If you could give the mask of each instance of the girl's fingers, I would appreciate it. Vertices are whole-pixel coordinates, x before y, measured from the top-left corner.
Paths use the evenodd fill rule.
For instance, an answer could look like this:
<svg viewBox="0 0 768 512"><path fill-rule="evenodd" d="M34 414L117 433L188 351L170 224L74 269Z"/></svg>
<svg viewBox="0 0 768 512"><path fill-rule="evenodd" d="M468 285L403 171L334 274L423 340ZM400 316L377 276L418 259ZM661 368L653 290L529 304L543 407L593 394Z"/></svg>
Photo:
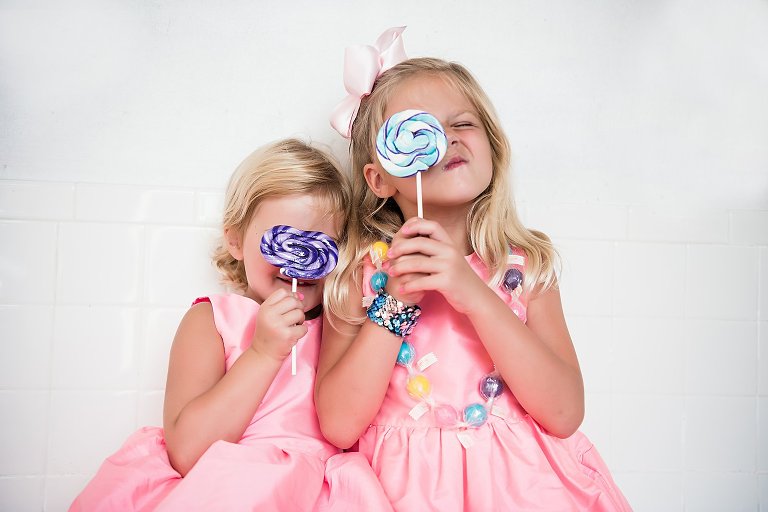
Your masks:
<svg viewBox="0 0 768 512"><path fill-rule="evenodd" d="M291 339L298 341L300 339L306 335L308 331L308 325L301 323L303 324L291 326L288 331Z"/></svg>
<svg viewBox="0 0 768 512"><path fill-rule="evenodd" d="M299 324L303 324L305 317L304 312L300 309L291 309L291 310L283 314L282 317L286 324L291 326Z"/></svg>
<svg viewBox="0 0 768 512"><path fill-rule="evenodd" d="M430 238L434 240L450 243L451 241L447 233L439 223L430 220L414 217L405 222L399 231L405 238L411 238L421 236Z"/></svg>
<svg viewBox="0 0 768 512"><path fill-rule="evenodd" d="M433 274L439 272L442 268L441 262L433 258L425 256L410 256L398 258L394 261L391 261L387 269L388 273L393 276L397 276L409 274Z"/></svg>
<svg viewBox="0 0 768 512"><path fill-rule="evenodd" d="M420 236L413 238L393 241L392 245L388 252L388 258L393 259L401 256L415 254L421 254L429 256L436 256L444 254L452 248L443 242L430 238Z"/></svg>
<svg viewBox="0 0 768 512"><path fill-rule="evenodd" d="M440 289L441 281L439 276L431 275L422 275L409 280L408 280L401 285L401 293L408 294L413 294L421 292L438 290Z"/></svg>
<svg viewBox="0 0 768 512"><path fill-rule="evenodd" d="M283 315L293 310L299 310L303 313L303 303L294 295L284 290L278 290L285 292L285 295L278 301L272 304L273 311L279 315ZM267 304L267 300L265 300L263 304Z"/></svg>
<svg viewBox="0 0 768 512"><path fill-rule="evenodd" d="M281 288L271 294L264 300L262 305L272 305L276 304L285 298L291 295L291 292Z"/></svg>

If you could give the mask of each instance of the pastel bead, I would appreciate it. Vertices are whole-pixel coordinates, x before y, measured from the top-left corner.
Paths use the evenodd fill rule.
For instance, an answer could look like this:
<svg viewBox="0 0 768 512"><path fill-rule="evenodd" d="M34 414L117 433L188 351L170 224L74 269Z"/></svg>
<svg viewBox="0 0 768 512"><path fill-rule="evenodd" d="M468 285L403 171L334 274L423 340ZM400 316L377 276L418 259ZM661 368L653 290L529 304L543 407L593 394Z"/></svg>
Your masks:
<svg viewBox="0 0 768 512"><path fill-rule="evenodd" d="M423 375L420 374L409 377L406 386L408 394L415 399L419 400L428 397L431 391L431 382Z"/></svg>
<svg viewBox="0 0 768 512"><path fill-rule="evenodd" d="M382 241L378 241L373 243L370 251L373 262L376 263L376 260L382 262L386 259L388 250L388 245Z"/></svg>
<svg viewBox="0 0 768 512"><path fill-rule="evenodd" d="M472 404L464 408L463 412L464 422L468 425L474 427L478 427L484 424L487 420L488 414L484 406L480 404Z"/></svg>
<svg viewBox="0 0 768 512"><path fill-rule="evenodd" d="M397 363L402 366L406 366L410 365L415 357L415 349L412 344L406 341L403 341L398 354Z"/></svg>
<svg viewBox="0 0 768 512"><path fill-rule="evenodd" d="M480 382L480 393L483 398L487 400L491 398L495 398L502 394L504 390L504 383L500 376L495 374L488 374L483 377Z"/></svg>
<svg viewBox="0 0 768 512"><path fill-rule="evenodd" d="M442 404L433 408L434 417L438 426L445 428L449 428L454 426L458 423L459 415L455 408L447 404Z"/></svg>
<svg viewBox="0 0 768 512"><path fill-rule="evenodd" d="M370 281L371 287L375 292L381 291L385 287L388 280L388 275L384 272L379 271L373 274Z"/></svg>
<svg viewBox="0 0 768 512"><path fill-rule="evenodd" d="M507 270L504 276L502 285L507 293L511 293L521 286L523 282L523 274L518 268L512 268Z"/></svg>

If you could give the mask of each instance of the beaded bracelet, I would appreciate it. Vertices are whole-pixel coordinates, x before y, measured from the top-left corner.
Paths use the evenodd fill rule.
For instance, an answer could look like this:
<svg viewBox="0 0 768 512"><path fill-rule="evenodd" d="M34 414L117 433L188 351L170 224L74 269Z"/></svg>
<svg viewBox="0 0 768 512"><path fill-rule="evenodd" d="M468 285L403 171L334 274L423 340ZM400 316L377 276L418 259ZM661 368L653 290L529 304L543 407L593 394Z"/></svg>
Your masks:
<svg viewBox="0 0 768 512"><path fill-rule="evenodd" d="M421 313L421 308L417 305L407 306L384 291L389 276L382 269L382 264L386 258L389 246L384 242L380 241L374 243L369 252L372 263L377 267L377 272L373 274L370 283L372 289L377 295L371 299L367 309L367 317L375 323L387 329L398 337L404 337L411 333L416 324Z"/></svg>
<svg viewBox="0 0 768 512"><path fill-rule="evenodd" d="M407 306L387 293L381 288L367 310L367 314L368 318L378 325L387 329L398 337L404 337L410 334L416 325L421 314L421 308L417 305Z"/></svg>

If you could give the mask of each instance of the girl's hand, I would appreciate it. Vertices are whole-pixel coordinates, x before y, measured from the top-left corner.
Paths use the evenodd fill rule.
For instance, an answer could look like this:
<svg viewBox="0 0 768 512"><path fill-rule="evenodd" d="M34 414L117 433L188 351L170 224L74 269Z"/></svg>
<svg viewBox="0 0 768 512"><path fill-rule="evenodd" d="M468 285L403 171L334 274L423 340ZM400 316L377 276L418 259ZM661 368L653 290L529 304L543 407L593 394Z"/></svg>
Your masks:
<svg viewBox="0 0 768 512"><path fill-rule="evenodd" d="M255 330L250 348L259 353L280 361L284 360L290 353L292 347L307 333L308 328L304 323L305 316L303 309L303 304L298 295L280 288L265 299L258 311Z"/></svg>
<svg viewBox="0 0 768 512"><path fill-rule="evenodd" d="M461 313L467 314L482 304L482 294L490 290L471 268L464 255L462 249L457 248L444 229L436 222L418 218L411 218L405 223L394 237L388 253L389 260L385 263L385 268L391 278L387 286L388 292L404 302L420 300L425 291L431 290L441 293L454 309Z"/></svg>

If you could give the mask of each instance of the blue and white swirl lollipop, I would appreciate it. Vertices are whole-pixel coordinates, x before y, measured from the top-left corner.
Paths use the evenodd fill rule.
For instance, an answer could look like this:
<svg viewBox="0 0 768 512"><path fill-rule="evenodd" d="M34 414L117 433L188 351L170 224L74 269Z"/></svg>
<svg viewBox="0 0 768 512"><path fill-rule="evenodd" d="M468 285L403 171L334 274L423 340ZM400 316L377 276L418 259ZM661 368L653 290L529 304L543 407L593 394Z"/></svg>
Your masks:
<svg viewBox="0 0 768 512"><path fill-rule="evenodd" d="M338 248L335 242L327 235L318 231L306 231L285 225L276 225L265 232L261 239L260 248L265 260L271 264L280 268L280 273L292 278L292 292L297 292L297 279L319 279L324 277L334 269L338 261ZM296 350L294 345L291 352L291 363L292 375L296 375Z"/></svg>
<svg viewBox="0 0 768 512"><path fill-rule="evenodd" d="M394 176L403 178L416 174L417 188L418 217L423 217L421 194L421 178L420 173L435 165L444 157L447 150L447 139L444 130L438 120L431 114L417 110L406 110L393 114L382 126L377 133L376 146L377 156L383 168Z"/></svg>

